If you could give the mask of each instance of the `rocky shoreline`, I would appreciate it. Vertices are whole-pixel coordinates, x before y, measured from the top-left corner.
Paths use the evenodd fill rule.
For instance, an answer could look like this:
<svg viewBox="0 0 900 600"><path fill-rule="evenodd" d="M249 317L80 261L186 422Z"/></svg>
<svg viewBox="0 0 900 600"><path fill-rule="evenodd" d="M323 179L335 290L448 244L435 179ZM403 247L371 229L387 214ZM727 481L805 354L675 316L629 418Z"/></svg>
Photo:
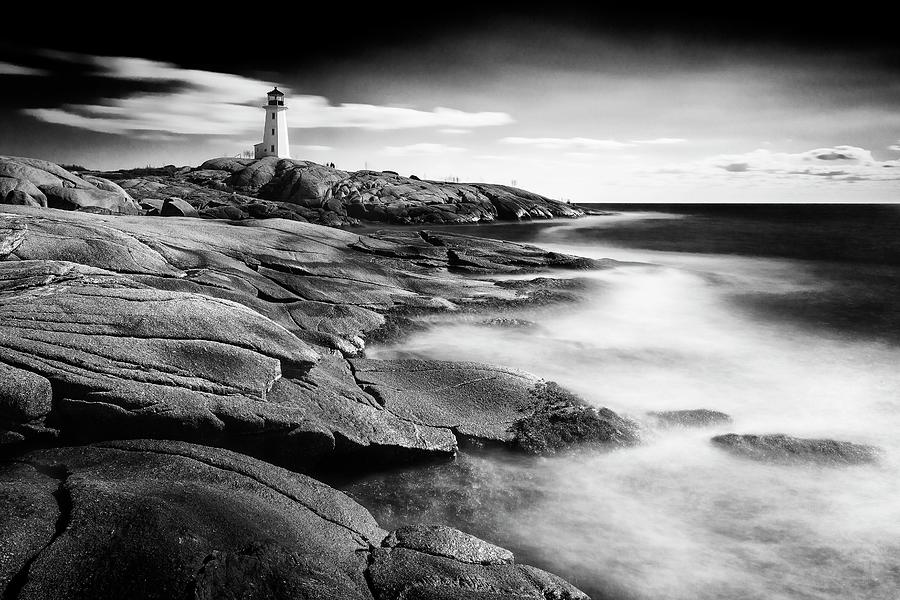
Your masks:
<svg viewBox="0 0 900 600"><path fill-rule="evenodd" d="M283 219L228 221L101 214L7 205L0 214L0 439L4 459L0 472L3 510L0 582L8 597L107 597L135 597L139 579L142 597L220 597L253 587L257 597L434 597L461 598L488 591L495 597L585 597L554 576L513 563L507 553L449 528L391 534L380 530L362 506L304 474L365 473L377 468L453 457L461 443L491 444L524 453L555 452L581 444L616 447L637 441L636 425L610 411L592 408L573 395L531 374L490 365L428 361L382 361L364 358L365 337L386 327L386 314L485 310L512 305L571 301L553 279L535 278L530 285L506 286L474 274L539 273L543 268L595 269L612 264L551 253L531 246L446 234L395 232L365 235ZM292 524L274 536L270 527L287 518Z"/></svg>
<svg viewBox="0 0 900 600"><path fill-rule="evenodd" d="M441 224L491 222L497 220L545 219L559 217L572 218L584 216L585 209L510 186L480 183L456 183L422 180L415 176L405 177L391 171L345 171L307 161L271 157L260 159L228 158L211 159L196 168L172 166L105 172L81 170L70 172L58 165L37 159L0 156L0 204L39 206L113 214L145 214L151 216L180 216L235 220L279 218L339 227L352 227L364 222L407 224Z"/></svg>
<svg viewBox="0 0 900 600"><path fill-rule="evenodd" d="M511 552L440 524L382 530L366 509L322 481L348 480L386 468L452 460L463 446L478 446L533 456L639 444L643 427L724 427L732 422L724 413L700 409L651 413L643 426L606 408L594 408L563 388L536 375L495 365L415 359L376 360L365 355L367 341L401 339L423 316L471 314L486 326L528 328L536 324L509 317L508 309L540 306L557 311L595 291L587 278L547 278L544 271L616 268L625 264L553 253L530 245L425 230L379 231L361 234L291 218L152 218L125 187L95 176L78 177L55 166L0 159L0 179L8 206L0 206L0 590L3 598L430 598L587 598L577 588L544 571L516 563ZM712 443L742 459L835 466L876 461L878 449L834 440L728 434L712 437ZM89 202L77 210L53 209L64 199ZM254 166L237 162L232 173L229 178Z"/></svg>

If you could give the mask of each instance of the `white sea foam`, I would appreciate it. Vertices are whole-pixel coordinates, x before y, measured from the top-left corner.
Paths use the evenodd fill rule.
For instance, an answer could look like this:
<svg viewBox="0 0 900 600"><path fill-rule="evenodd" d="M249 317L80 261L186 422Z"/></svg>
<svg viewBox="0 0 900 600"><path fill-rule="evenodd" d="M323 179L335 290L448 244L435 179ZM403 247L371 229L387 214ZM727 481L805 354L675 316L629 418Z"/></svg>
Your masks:
<svg viewBox="0 0 900 600"><path fill-rule="evenodd" d="M560 231L550 231L545 247L564 252L654 263L572 275L589 277L599 286L584 303L530 316L539 324L535 330L505 329L458 322L441 323L396 347L373 348L373 357L409 356L497 363L529 370L565 385L590 402L648 422L647 411L704 408L732 414L734 424L699 430L648 430L641 447L519 464L473 458L486 487L531 485L538 500L492 516L492 529L548 567L589 590L637 598L751 598L755 599L834 598L897 599L900 586L900 435L900 351L893 345L823 333L742 312L732 300L738 294L796 292L821 286L799 261L654 252L554 244ZM765 465L733 457L710 444L709 437L726 431L820 437L875 444L885 452L878 465L846 468Z"/></svg>

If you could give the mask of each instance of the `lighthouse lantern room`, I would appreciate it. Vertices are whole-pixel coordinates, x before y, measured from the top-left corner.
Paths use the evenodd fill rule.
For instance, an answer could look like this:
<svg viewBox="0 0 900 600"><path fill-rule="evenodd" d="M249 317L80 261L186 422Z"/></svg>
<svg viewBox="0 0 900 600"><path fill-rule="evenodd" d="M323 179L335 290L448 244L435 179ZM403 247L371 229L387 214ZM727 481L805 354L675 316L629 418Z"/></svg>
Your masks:
<svg viewBox="0 0 900 600"><path fill-rule="evenodd" d="M263 106L265 110L265 119L262 142L254 146L254 154L257 159L265 157L274 156L281 158L290 158L287 121L285 112L287 108L284 102L284 94L276 87L267 94L267 104Z"/></svg>

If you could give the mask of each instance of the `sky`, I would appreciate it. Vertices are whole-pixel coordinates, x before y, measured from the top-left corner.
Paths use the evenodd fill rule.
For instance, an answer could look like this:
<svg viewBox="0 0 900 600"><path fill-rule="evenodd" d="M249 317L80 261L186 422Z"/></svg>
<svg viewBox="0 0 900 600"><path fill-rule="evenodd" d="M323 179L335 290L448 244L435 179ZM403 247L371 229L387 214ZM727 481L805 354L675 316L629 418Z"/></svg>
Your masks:
<svg viewBox="0 0 900 600"><path fill-rule="evenodd" d="M738 12L599 12L564 3L508 10L481 3L432 4L432 14L390 3L367 9L307 5L246 7L221 21L154 3L154 10L119 23L105 22L78 6L48 21L28 12L10 18L34 27L18 27L0 43L0 154L32 157L104 170L170 164L195 166L212 157L238 155L262 139L265 94L274 84L286 93L292 158L335 163L338 168L388 170L429 179L491 182L516 185L557 199L590 202L900 202L900 44L888 18L847 8L837 13L786 14L779 6L747 5Z"/></svg>

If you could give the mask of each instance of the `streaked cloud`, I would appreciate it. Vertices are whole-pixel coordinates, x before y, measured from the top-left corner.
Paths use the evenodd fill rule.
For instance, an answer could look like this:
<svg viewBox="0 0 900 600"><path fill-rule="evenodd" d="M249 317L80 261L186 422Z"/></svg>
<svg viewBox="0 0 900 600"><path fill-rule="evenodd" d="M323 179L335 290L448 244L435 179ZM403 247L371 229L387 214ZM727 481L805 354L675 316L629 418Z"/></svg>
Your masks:
<svg viewBox="0 0 900 600"><path fill-rule="evenodd" d="M632 143L608 139L598 139L582 137L561 138L545 137L534 138L530 137L506 137L501 139L500 143L513 145L528 146L546 150L566 150L578 152L605 150L614 150L635 145Z"/></svg>
<svg viewBox="0 0 900 600"><path fill-rule="evenodd" d="M897 140L899 141L895 144L889 146L888 149L893 151L900 152L900 140Z"/></svg>
<svg viewBox="0 0 900 600"><path fill-rule="evenodd" d="M659 138L650 139L646 140L631 140L635 144L662 145L678 144L687 142L687 140L683 138L677 138L661 137Z"/></svg>
<svg viewBox="0 0 900 600"><path fill-rule="evenodd" d="M332 146L324 145L295 145L291 145L292 150L314 152L322 152L335 150Z"/></svg>
<svg viewBox="0 0 900 600"><path fill-rule="evenodd" d="M49 73L43 70L10 63L2 61L0 61L0 76L45 76Z"/></svg>
<svg viewBox="0 0 900 600"><path fill-rule="evenodd" d="M126 81L166 84L170 91L158 92L135 92L120 98L106 98L91 104L70 104L55 108L25 109L25 113L42 121L111 134L129 135L138 132L154 132L177 135L244 135L260 125L260 105L272 83L232 74L183 68L173 64L139 58L74 55L63 54L55 58L89 65L95 68L99 76ZM513 122L512 116L502 112L470 112L444 107L423 110L415 108L358 103L331 104L326 97L309 95L292 95L289 88L283 88L288 95L289 121L291 128L357 128L375 130L426 128L445 128L460 129L503 125Z"/></svg>
<svg viewBox="0 0 900 600"><path fill-rule="evenodd" d="M149 131L151 132L143 132L133 135L134 139L151 142L170 142L183 141L186 139L180 136L166 133L155 132Z"/></svg>
<svg viewBox="0 0 900 600"><path fill-rule="evenodd" d="M410 108L368 104L344 103L334 106L330 105L327 99L320 96L293 96L288 99L288 103L295 111L289 118L291 127L308 128L332 127L339 128L360 128L378 131L387 130L421 128L467 128L496 126L509 124L513 122L512 116L502 112L469 112L443 107L437 107L432 110L422 110Z"/></svg>
<svg viewBox="0 0 900 600"><path fill-rule="evenodd" d="M558 150L567 151L573 156L584 156L593 152L615 150L642 145L668 145L684 143L687 139L663 137L650 139L623 141L612 139L601 139L582 137L559 138L551 137L505 137L498 141L505 144L528 146L545 150Z"/></svg>
<svg viewBox="0 0 900 600"><path fill-rule="evenodd" d="M470 129L453 128L443 128L438 130L440 133L454 135L459 135L472 133Z"/></svg>
<svg viewBox="0 0 900 600"><path fill-rule="evenodd" d="M407 156L426 155L433 156L445 154L455 154L465 152L465 148L436 143L418 143L404 146L387 146L382 150L382 154L389 156Z"/></svg>
<svg viewBox="0 0 900 600"><path fill-rule="evenodd" d="M796 153L776 152L766 149L759 149L748 153L720 155L680 165L672 165L656 170L657 174L695 175L705 177L730 177L749 182L781 183L794 182L802 179L851 183L863 181L891 181L900 180L900 160L879 161L873 157L871 151L853 146L842 145L820 148Z"/></svg>

